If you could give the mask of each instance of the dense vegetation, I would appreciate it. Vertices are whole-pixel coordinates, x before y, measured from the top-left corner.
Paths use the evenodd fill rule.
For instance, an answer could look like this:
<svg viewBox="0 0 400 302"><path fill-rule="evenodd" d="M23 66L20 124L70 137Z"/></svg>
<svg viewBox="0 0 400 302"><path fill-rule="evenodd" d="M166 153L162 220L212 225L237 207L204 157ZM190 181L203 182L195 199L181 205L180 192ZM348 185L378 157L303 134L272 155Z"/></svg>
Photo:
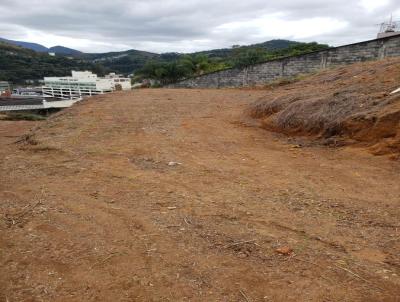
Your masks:
<svg viewBox="0 0 400 302"><path fill-rule="evenodd" d="M100 67L90 62L75 59L71 59L61 56L52 57L45 53L40 53L27 49L3 43L0 42L0 80L9 81L15 83L20 83L26 80L33 79L31 80L41 79L45 76L63 76L69 74L71 70L96 70Z"/></svg>
<svg viewBox="0 0 400 302"><path fill-rule="evenodd" d="M146 63L144 67L137 71L137 79L139 80L143 78L156 80L162 84L168 84L184 78L200 75L211 72L235 67L239 68L283 57L307 53L324 49L329 46L312 42L314 43L299 43L295 42L290 46L286 48L270 50L259 46L249 47L234 47L228 52L219 50L215 51L222 56L216 56L215 53L200 53L189 55L184 55L176 58L169 62L157 61L153 60Z"/></svg>
<svg viewBox="0 0 400 302"><path fill-rule="evenodd" d="M83 54L79 57L82 59L102 65L107 71L111 71L126 74L126 75L134 73L137 70L141 68L150 60L160 60L162 55L157 54L143 51L133 50L127 50L129 51L93 54Z"/></svg>
<svg viewBox="0 0 400 302"><path fill-rule="evenodd" d="M195 55L184 55L169 62L152 60L147 62L144 67L137 71L136 80L147 79L151 79L156 80L162 84L170 83L186 77L198 75L224 69L230 67L227 63L220 60L214 59L202 54L197 54Z"/></svg>

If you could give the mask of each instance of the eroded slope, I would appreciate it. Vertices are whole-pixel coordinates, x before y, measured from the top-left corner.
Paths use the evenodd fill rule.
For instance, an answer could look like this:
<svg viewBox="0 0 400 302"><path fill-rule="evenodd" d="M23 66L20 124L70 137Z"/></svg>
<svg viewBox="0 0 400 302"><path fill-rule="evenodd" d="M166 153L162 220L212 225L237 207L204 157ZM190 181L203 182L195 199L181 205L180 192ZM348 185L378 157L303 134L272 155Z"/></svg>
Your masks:
<svg viewBox="0 0 400 302"><path fill-rule="evenodd" d="M322 72L291 83L287 82L283 86L272 85L268 93L260 99L249 106L248 112L252 117L261 119L263 128L293 135L308 136L321 140L328 144L346 144L361 143L368 146L374 154L400 154L400 93L392 94L390 93L400 87L400 58L380 61L355 64Z"/></svg>

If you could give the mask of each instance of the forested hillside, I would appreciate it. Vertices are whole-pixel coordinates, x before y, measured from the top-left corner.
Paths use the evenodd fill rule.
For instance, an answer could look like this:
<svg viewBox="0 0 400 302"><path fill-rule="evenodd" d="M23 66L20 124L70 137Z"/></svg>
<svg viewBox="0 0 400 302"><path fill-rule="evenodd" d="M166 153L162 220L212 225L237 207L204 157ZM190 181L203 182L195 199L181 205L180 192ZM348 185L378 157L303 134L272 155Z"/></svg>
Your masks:
<svg viewBox="0 0 400 302"><path fill-rule="evenodd" d="M40 53L35 51L20 47L0 42L0 80L9 81L15 83L19 83L29 79L41 79L45 76L61 76L69 74L71 70L91 70L96 71L100 67L90 62L79 59L72 59L62 56L51 56L46 53Z"/></svg>

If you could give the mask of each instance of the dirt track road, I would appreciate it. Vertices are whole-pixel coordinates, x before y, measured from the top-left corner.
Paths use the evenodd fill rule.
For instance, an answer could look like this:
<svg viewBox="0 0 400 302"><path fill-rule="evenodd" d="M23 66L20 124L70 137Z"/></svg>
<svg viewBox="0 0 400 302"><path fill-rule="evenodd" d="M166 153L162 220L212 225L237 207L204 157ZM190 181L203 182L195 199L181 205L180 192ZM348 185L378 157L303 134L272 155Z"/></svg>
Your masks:
<svg viewBox="0 0 400 302"><path fill-rule="evenodd" d="M21 124L0 122L1 144L0 181L0 301L318 301L400 301L400 163L380 157L374 157L359 149L329 149L321 147L298 147L285 138L252 126L240 115L247 104L263 95L263 91L227 90L143 90L97 97L78 105L43 123L24 144L8 144L14 139L4 135ZM276 250L287 246L294 250L290 255L279 255Z"/></svg>

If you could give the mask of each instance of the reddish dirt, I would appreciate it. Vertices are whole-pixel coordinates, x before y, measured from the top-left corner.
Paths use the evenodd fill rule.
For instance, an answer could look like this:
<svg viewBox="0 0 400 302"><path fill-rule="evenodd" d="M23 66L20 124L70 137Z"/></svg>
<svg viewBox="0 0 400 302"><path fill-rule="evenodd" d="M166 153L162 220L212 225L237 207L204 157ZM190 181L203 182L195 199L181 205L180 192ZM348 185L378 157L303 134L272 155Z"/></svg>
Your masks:
<svg viewBox="0 0 400 302"><path fill-rule="evenodd" d="M326 70L315 74L293 79L284 79L269 86L270 90L261 98L249 106L248 113L252 116L259 119L265 129L297 136L303 136L317 142L329 145L357 145L367 147L374 155L387 155L395 159L400 159L400 93L390 94L400 86L400 58L391 58L383 60L358 63L337 68Z"/></svg>
<svg viewBox="0 0 400 302"><path fill-rule="evenodd" d="M399 225L400 203L400 163L371 155L362 149L350 148L300 147L287 138L253 126L241 116L250 103L264 95L266 91L223 90L142 90L92 98L54 116L29 133L24 143L11 144L8 133L24 133L20 122L0 122L1 162L0 181L0 301L397 301L400 294Z"/></svg>

